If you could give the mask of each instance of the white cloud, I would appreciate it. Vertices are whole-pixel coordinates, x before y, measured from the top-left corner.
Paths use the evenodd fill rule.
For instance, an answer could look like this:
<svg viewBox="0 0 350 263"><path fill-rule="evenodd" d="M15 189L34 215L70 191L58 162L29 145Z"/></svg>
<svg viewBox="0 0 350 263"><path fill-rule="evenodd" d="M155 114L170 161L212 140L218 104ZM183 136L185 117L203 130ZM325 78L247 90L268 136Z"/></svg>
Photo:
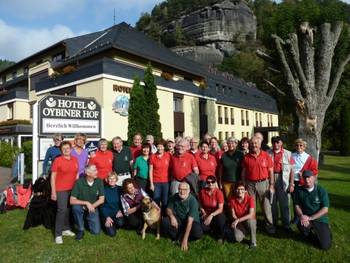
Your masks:
<svg viewBox="0 0 350 263"><path fill-rule="evenodd" d="M23 19L27 19L31 20L51 16L57 14L61 14L70 15L80 13L84 8L88 0L9 0L11 1L4 0L0 0L0 9L7 13Z"/></svg>
<svg viewBox="0 0 350 263"><path fill-rule="evenodd" d="M79 32L79 34L75 34L71 29L65 26L61 25L56 25L51 28L46 28L34 29L22 27L15 27L7 24L2 20L0 18L0 58L14 61L18 61L59 41L73 36L82 34L87 32Z"/></svg>

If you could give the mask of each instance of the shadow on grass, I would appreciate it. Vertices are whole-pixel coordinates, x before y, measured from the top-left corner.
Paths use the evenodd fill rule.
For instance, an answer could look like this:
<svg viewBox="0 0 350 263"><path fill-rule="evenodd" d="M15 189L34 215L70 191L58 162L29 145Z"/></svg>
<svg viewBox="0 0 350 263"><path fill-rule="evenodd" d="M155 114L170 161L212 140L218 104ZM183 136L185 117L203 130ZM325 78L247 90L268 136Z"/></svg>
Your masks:
<svg viewBox="0 0 350 263"><path fill-rule="evenodd" d="M331 193L328 193L330 202L330 206L333 207L337 209L341 209L346 211L350 211L350 197L348 196L339 195Z"/></svg>
<svg viewBox="0 0 350 263"><path fill-rule="evenodd" d="M349 167L345 167L334 165L329 165L325 164L327 165L323 165L319 168L322 170L330 172L335 172L345 174L347 175L350 174L350 169ZM328 178L328 180L341 181L345 181L350 182L350 178L348 179L332 179Z"/></svg>

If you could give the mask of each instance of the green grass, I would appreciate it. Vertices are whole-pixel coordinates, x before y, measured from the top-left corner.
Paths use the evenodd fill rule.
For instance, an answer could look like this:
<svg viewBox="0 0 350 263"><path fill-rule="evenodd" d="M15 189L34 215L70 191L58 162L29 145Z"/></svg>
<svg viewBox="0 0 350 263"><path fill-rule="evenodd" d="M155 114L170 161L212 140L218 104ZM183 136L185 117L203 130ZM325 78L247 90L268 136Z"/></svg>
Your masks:
<svg viewBox="0 0 350 263"><path fill-rule="evenodd" d="M303 241L293 225L294 234L287 236L281 231L274 237L267 236L259 227L257 236L258 246L256 251L247 250L247 244L226 243L220 246L212 237L206 236L201 240L190 243L189 252L183 253L178 245L174 245L167 239L163 238L159 241L155 240L154 234L148 233L144 242L134 231L120 230L116 238L110 238L103 234L96 236L86 234L83 242L77 242L72 238L64 238L64 245L54 245L52 232L41 227L33 228L26 231L21 230L27 211L17 210L0 215L0 262L117 262L350 262L350 158L326 156L326 163L320 171L319 182L328 190L331 204L330 211L330 218L333 235L333 245L330 251L324 252Z"/></svg>

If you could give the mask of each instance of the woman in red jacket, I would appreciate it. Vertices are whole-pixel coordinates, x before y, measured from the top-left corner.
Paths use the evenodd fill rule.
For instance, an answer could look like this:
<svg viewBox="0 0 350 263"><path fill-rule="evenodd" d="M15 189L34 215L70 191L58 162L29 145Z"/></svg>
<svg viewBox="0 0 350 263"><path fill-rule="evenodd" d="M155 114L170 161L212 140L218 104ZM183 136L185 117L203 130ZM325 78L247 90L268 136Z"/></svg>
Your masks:
<svg viewBox="0 0 350 263"><path fill-rule="evenodd" d="M74 236L75 234L70 230L69 217L69 203L70 193L75 183L79 176L78 172L79 170L79 166L78 161L75 157L71 156L71 145L68 141L61 142L61 149L62 155L56 158L53 163L52 167L51 180L51 199L57 202L57 208L55 228L55 240L56 244L62 244L63 242L62 236Z"/></svg>
<svg viewBox="0 0 350 263"><path fill-rule="evenodd" d="M94 156L93 155L89 161L89 164L94 164L96 167L98 173L97 176L102 180L106 180L108 176L109 173L112 172L113 153L109 150L108 149L108 144L107 140L102 138L101 140L100 138L98 145L99 149L96 152Z"/></svg>

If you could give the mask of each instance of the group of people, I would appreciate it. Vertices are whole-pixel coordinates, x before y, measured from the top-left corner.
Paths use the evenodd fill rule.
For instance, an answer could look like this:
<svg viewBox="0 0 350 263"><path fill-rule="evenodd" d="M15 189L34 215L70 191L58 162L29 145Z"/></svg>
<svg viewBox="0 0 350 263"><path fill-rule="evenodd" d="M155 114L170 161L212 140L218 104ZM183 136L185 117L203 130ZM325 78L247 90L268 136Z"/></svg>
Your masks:
<svg viewBox="0 0 350 263"><path fill-rule="evenodd" d="M132 145L128 147L123 145L123 141L119 136L112 138L112 149L108 150L108 141L100 138L97 151L89 154L84 147L87 137L83 134L76 134L73 147L69 141L62 141L62 136L58 134L53 137L55 145L48 149L43 168L50 176L52 193L51 199L57 201L57 210L55 228L55 243L63 244L63 236L75 236L77 240L83 240L85 224L92 234L98 234L103 228L109 236L115 236L119 227L124 227L141 231L144 221L142 214L141 203L144 197L151 196L155 205L162 216L161 224L163 234L180 243L183 250L187 250L189 240L200 239L205 231L211 234L221 243L225 240L241 242L247 234L250 238L250 248L256 248L256 199L260 204L264 215L265 229L270 235L275 233L280 213L283 229L288 233L292 232L291 223L295 223L305 238L315 236L320 248L326 250L331 247L331 233L327 214L329 205L328 194L317 182L317 161L305 152L306 142L300 138L295 141L296 150L292 153L284 148L282 138L278 136L272 138L271 150L264 142L262 134L256 133L251 139L243 138L240 142L231 136L220 145L217 139L206 134L200 142L195 138L188 137L154 141L153 135L147 135L144 143L141 134L135 134ZM73 232L69 223L70 210L71 208L77 230ZM293 201L294 219L290 215L290 195Z"/></svg>

